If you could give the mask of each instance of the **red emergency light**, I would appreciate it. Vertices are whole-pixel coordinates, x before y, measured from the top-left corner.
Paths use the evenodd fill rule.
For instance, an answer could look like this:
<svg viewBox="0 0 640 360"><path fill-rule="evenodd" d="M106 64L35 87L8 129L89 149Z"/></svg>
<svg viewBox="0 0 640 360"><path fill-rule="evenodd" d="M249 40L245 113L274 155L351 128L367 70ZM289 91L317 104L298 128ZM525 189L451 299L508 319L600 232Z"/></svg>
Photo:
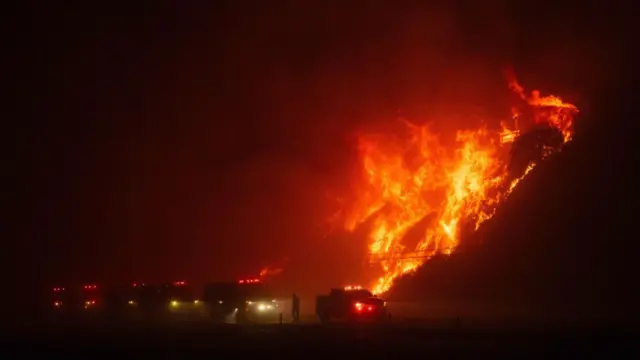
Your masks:
<svg viewBox="0 0 640 360"><path fill-rule="evenodd" d="M365 310L365 309L368 311L372 311L374 310L374 306L370 305L366 305L362 303L358 302L357 301L354 305L355 309L357 312L361 312Z"/></svg>
<svg viewBox="0 0 640 360"><path fill-rule="evenodd" d="M252 283L258 283L261 281L258 279L246 279L242 280L239 280L238 282L239 284Z"/></svg>
<svg viewBox="0 0 640 360"><path fill-rule="evenodd" d="M181 286L186 285L186 282L184 281L175 281L174 284L176 286Z"/></svg>
<svg viewBox="0 0 640 360"><path fill-rule="evenodd" d="M361 286L357 285L348 285L344 287L344 290L350 291L351 290L362 290L363 288Z"/></svg>

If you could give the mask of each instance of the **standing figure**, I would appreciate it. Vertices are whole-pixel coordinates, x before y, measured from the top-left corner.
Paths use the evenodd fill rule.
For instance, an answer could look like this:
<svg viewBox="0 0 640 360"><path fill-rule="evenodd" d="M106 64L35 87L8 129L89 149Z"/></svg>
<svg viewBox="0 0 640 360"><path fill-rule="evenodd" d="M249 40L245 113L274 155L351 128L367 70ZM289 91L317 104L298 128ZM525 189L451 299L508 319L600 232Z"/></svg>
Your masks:
<svg viewBox="0 0 640 360"><path fill-rule="evenodd" d="M294 293L293 292L292 299L292 315L293 321L294 323L298 323L299 321L300 301L298 296Z"/></svg>

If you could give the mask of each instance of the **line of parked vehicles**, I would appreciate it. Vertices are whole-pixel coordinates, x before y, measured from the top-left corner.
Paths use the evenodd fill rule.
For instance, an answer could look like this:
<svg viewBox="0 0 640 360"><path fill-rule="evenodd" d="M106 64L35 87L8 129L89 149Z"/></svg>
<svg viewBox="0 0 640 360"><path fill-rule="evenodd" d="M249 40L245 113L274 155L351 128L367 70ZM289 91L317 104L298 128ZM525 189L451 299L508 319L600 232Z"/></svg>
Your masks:
<svg viewBox="0 0 640 360"><path fill-rule="evenodd" d="M292 309L285 307L289 299L277 299L264 282L254 278L232 281L211 283L201 287L196 287L183 280L160 284L150 284L143 282L135 282L125 286L103 286L96 284L86 284L79 286L59 286L53 288L51 303L53 316L57 319L93 318L114 319L149 319L197 317L219 323L258 323L283 322L283 316L288 319ZM319 320L324 323L338 319L383 321L389 319L386 303L367 290L356 286L332 289L328 295L321 295L316 298L316 313Z"/></svg>
<svg viewBox="0 0 640 360"><path fill-rule="evenodd" d="M213 283L200 288L191 285L184 280L160 284L150 284L143 282L137 282L124 286L103 286L96 284L85 284L80 286L54 287L51 301L53 314L57 319L94 318L116 319L121 318L143 318L154 319L170 317L208 317L217 322L245 322L278 320L282 311L282 303L274 298L264 283L256 279L244 279L239 281Z"/></svg>

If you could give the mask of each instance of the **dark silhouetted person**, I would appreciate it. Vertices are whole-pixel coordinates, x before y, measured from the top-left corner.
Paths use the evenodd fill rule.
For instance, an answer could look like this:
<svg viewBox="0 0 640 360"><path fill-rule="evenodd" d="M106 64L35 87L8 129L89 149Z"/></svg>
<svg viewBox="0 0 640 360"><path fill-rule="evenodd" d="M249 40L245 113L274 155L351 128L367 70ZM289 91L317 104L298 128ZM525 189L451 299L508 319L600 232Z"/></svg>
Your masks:
<svg viewBox="0 0 640 360"><path fill-rule="evenodd" d="M298 296L294 293L293 292L292 299L292 314L293 322L295 323L299 322L299 321L300 301Z"/></svg>

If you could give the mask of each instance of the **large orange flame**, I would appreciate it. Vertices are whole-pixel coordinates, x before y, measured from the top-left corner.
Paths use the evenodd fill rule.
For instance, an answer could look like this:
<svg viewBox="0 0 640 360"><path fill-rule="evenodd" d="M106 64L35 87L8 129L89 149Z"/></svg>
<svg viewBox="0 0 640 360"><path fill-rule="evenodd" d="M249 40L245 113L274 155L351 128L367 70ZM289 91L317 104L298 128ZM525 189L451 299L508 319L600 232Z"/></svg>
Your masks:
<svg viewBox="0 0 640 360"><path fill-rule="evenodd" d="M359 137L359 152L363 172L358 184L355 199L345 218L345 229L352 231L366 223L371 226L368 237L368 250L372 263L381 265L382 275L375 280L372 288L375 293L387 292L397 277L414 271L428 259L437 254L451 254L460 244L460 232L468 227L474 231L495 213L496 208L535 166L533 162L518 176L510 175L507 169L507 157L502 147L514 142L519 136L520 109L514 108L512 112L514 125L510 130L503 121L501 131L490 131L484 124L473 130L461 130L457 132L453 146L442 146L440 135L433 133L428 125L419 126L404 120L409 138L387 134L365 135ZM564 144L572 139L574 117L579 109L555 96L542 97L537 90L527 97L512 73L507 73L510 89L523 99L525 106L532 110L534 123L544 123L562 132ZM410 245L407 233L426 221L426 230L421 231L417 244Z"/></svg>

